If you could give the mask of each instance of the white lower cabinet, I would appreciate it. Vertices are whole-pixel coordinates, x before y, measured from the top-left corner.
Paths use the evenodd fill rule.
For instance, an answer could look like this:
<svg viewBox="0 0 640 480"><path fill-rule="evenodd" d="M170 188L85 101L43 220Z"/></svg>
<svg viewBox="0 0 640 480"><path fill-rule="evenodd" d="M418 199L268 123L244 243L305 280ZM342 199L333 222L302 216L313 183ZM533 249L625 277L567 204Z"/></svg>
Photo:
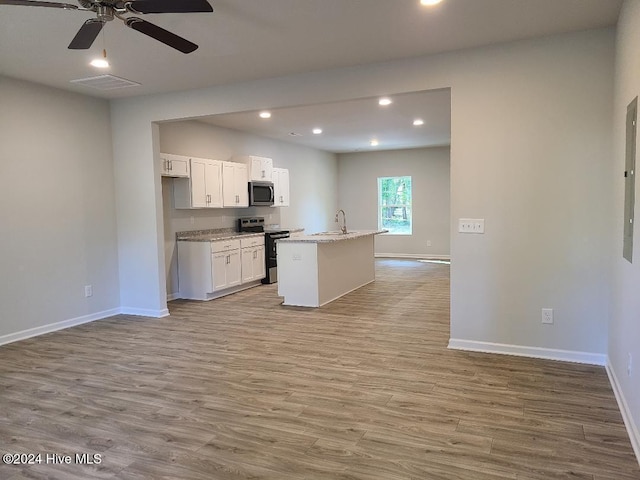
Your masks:
<svg viewBox="0 0 640 480"><path fill-rule="evenodd" d="M256 285L265 275L264 236L260 235L254 237L206 242L188 241L178 241L178 269L180 297L185 299L202 300L208 300Z"/></svg>
<svg viewBox="0 0 640 480"><path fill-rule="evenodd" d="M215 292L241 284L241 261L239 249L227 252L212 253L212 282L213 292Z"/></svg>
<svg viewBox="0 0 640 480"><path fill-rule="evenodd" d="M242 282L244 283L256 280L260 280L265 277L265 250L264 246L243 248L241 251L242 267Z"/></svg>

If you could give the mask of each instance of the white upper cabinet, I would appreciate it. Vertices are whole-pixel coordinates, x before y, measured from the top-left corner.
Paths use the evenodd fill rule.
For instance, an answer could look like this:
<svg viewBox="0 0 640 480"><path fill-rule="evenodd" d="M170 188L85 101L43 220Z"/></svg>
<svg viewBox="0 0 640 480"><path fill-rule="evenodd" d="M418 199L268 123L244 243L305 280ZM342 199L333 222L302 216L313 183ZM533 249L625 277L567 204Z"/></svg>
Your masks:
<svg viewBox="0 0 640 480"><path fill-rule="evenodd" d="M191 174L189 179L176 179L174 182L174 196L175 208L179 209L188 208L223 208L222 185L222 162L216 160L197 158L190 158L190 170Z"/></svg>
<svg viewBox="0 0 640 480"><path fill-rule="evenodd" d="M190 175L190 166L189 157L171 154L161 153L159 155L161 175L169 177L188 178Z"/></svg>
<svg viewBox="0 0 640 480"><path fill-rule="evenodd" d="M248 180L247 165L241 163L231 162L222 162L222 173L223 203L223 207L248 207L249 203L248 198Z"/></svg>
<svg viewBox="0 0 640 480"><path fill-rule="evenodd" d="M289 186L289 170L282 168L273 168L274 196L274 207L282 207L290 205Z"/></svg>
<svg viewBox="0 0 640 480"><path fill-rule="evenodd" d="M265 157L251 156L239 156L233 158L233 162L238 162L247 165L248 171L249 181L264 181L273 182L273 160Z"/></svg>

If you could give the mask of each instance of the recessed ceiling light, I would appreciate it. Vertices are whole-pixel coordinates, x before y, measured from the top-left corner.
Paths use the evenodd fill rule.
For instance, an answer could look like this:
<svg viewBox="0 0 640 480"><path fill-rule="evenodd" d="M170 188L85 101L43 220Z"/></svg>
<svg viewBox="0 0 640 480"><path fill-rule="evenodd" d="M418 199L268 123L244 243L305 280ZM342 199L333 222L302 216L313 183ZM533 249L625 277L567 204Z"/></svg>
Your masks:
<svg viewBox="0 0 640 480"><path fill-rule="evenodd" d="M424 125L424 121L421 119L416 119L413 121L413 125L416 126L420 126Z"/></svg>
<svg viewBox="0 0 640 480"><path fill-rule="evenodd" d="M379 143L377 139L373 139L370 141L370 145L373 146L378 146L379 144Z"/></svg>
<svg viewBox="0 0 640 480"><path fill-rule="evenodd" d="M266 119L271 118L271 113L267 111L263 111L259 113L260 118Z"/></svg>
<svg viewBox="0 0 640 480"><path fill-rule="evenodd" d="M442 0L420 0L421 5L426 6L433 6L438 4L441 3Z"/></svg>
<svg viewBox="0 0 640 480"><path fill-rule="evenodd" d="M382 97L384 98L380 98L378 102L380 106L387 106L391 104L392 102L392 100L391 99L387 97Z"/></svg>
<svg viewBox="0 0 640 480"><path fill-rule="evenodd" d="M314 128L312 131L313 134L318 135L322 134L323 130L320 128Z"/></svg>

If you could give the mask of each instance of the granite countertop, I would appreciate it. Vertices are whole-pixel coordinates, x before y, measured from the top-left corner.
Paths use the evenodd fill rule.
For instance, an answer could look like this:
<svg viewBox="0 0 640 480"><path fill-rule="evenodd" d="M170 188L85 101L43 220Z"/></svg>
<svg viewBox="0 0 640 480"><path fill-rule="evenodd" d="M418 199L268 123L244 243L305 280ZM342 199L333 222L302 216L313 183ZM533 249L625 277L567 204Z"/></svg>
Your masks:
<svg viewBox="0 0 640 480"><path fill-rule="evenodd" d="M321 232L309 235L302 235L278 240L278 242L291 243L322 243L335 242L376 235L389 232L386 230L358 230L356 231L352 231L345 234L339 231Z"/></svg>
<svg viewBox="0 0 640 480"><path fill-rule="evenodd" d="M238 232L230 228L225 229L221 229L201 230L177 232L176 237L177 241L208 242L222 240L227 240L251 237L263 237L265 233L257 232Z"/></svg>
<svg viewBox="0 0 640 480"><path fill-rule="evenodd" d="M251 237L259 237L264 236L264 232L238 232L232 228L226 228L222 229L214 229L176 232L176 241L208 242L222 240L228 240ZM270 231L279 231L286 230L292 233L296 233L304 231L304 228L291 228L293 229L282 228L276 224L267 226Z"/></svg>

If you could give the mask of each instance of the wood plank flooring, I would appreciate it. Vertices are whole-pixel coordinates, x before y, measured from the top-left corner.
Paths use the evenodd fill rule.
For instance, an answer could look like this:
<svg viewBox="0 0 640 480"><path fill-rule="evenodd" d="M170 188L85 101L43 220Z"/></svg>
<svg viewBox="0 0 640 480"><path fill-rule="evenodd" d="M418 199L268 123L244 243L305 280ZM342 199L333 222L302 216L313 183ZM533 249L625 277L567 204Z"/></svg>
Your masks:
<svg viewBox="0 0 640 480"><path fill-rule="evenodd" d="M566 480L639 480L640 473L604 368L524 358L449 351L449 268L445 265L386 259L377 261L377 281L318 310L281 306L276 286L263 286L210 302L170 302L171 318L153 319L120 316L0 347L0 453L101 454L100 465L47 465L17 466L0 464L0 479L239 480L243 479L376 480Z"/></svg>

